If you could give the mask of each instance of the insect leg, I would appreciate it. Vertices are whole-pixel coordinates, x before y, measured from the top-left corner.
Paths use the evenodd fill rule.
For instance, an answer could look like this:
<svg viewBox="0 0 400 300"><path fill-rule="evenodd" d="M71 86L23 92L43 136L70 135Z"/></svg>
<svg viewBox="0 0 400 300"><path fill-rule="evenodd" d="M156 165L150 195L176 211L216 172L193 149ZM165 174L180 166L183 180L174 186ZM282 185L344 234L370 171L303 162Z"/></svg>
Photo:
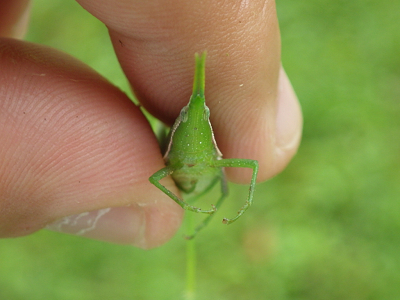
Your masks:
<svg viewBox="0 0 400 300"><path fill-rule="evenodd" d="M203 213L212 214L216 211L215 207L209 210L203 210L199 208L193 206L181 199L163 185L159 182L161 179L170 175L174 172L174 169L170 167L164 167L164 168L158 171L151 176L150 175L149 181L167 195L179 205L184 209L187 210L199 213Z"/></svg>
<svg viewBox="0 0 400 300"><path fill-rule="evenodd" d="M221 177L217 177L205 190L204 192L199 195L199 196L204 194L208 192L220 179L221 183L221 196L218 200L215 205L215 209L218 210L222 203L225 198L227 197L228 193L228 189L226 179L222 169L221 173ZM191 239L195 237L200 230L207 226L214 214L211 214L205 218L194 230L193 234L184 238L188 239Z"/></svg>
<svg viewBox="0 0 400 300"><path fill-rule="evenodd" d="M248 197L245 203L234 218L230 219L226 218L222 219L224 224L230 224L240 218L243 213L250 207L253 201L253 197L256 181L258 170L259 164L258 166L258 161L254 160L246 159L223 159L215 161L215 166L220 167L229 167L250 168L253 170L251 182L250 183Z"/></svg>

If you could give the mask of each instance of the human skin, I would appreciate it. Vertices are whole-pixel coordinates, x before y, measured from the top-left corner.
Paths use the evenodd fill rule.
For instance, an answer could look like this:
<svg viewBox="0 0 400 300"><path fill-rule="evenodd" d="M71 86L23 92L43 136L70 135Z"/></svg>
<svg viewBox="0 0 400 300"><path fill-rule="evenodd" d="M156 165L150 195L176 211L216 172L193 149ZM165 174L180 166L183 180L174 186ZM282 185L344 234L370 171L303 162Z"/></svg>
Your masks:
<svg viewBox="0 0 400 300"><path fill-rule="evenodd" d="M0 5L0 26L0 115L0 237L14 237L26 235L46 227L51 229L116 243L129 244L146 249L161 245L172 237L181 224L183 210L167 196L149 183L148 177L165 165L155 137L141 111L122 92L83 63L55 49L19 40L28 27L29 6L26 0L5 0ZM280 62L280 38L274 2L260 0L239 2L206 0L201 2L192 0L158 1L123 0L117 2L108 0L79 0L82 6L106 25L120 63L140 102L148 111L167 124L171 124L190 97L195 53L207 50L206 99L211 112L211 120L218 145L225 158L247 158L259 160L258 182L265 181L283 170L297 150L301 135L302 119L299 104ZM239 183L249 183L251 173L238 169L227 169L228 180ZM171 179L167 178L163 182L171 191L178 192Z"/></svg>

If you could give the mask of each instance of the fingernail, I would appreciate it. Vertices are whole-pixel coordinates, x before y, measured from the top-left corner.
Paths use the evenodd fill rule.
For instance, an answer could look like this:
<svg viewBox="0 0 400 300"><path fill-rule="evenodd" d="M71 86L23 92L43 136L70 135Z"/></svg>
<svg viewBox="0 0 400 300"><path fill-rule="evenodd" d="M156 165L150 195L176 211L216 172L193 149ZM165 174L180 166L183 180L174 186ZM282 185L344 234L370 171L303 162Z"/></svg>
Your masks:
<svg viewBox="0 0 400 300"><path fill-rule="evenodd" d="M115 243L124 244L131 244L138 247L142 247L146 244L144 240L145 225L145 221L143 209L138 206L131 206L129 207L121 207L100 209L100 210L89 212L85 212L80 214L68 216L58 220L46 226L46 229L59 232Z"/></svg>
<svg viewBox="0 0 400 300"><path fill-rule="evenodd" d="M21 5L23 5L18 12L19 13L19 17L14 24L10 30L9 35L9 37L21 39L25 36L28 29L28 25L30 16L31 7L31 3L22 3L21 1Z"/></svg>
<svg viewBox="0 0 400 300"><path fill-rule="evenodd" d="M297 148L299 142L301 137L302 127L302 118L300 106L296 95L286 74L281 67L279 82L278 99L276 126L276 146L278 152L286 152Z"/></svg>

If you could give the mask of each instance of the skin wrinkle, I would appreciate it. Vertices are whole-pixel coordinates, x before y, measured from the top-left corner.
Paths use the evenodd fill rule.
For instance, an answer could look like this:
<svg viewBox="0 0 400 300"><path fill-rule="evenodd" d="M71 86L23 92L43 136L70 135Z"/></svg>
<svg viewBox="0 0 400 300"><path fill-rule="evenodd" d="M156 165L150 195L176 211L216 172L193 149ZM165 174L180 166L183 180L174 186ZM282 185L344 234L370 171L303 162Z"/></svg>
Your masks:
<svg viewBox="0 0 400 300"><path fill-rule="evenodd" d="M40 166L47 166L50 172L51 171L53 167L57 167L57 165L46 164L48 163L41 161L43 160L39 157L38 159L33 159L33 161L43 162L38 167L30 168L32 169L36 169L37 171L37 175L35 176L41 176L46 175L41 172L42 167ZM43 143L37 143L37 146L38 144L40 148L33 152L39 153L43 152L39 149L46 148L53 148L53 146L46 146L47 141L57 140L58 138L57 137L58 133L53 137L46 137L46 139L43 139ZM61 157L60 155L61 160L58 161L62 162L66 160L65 159L68 157L63 156L64 152L60 149L58 150L62 151L60 153ZM41 109L43 108L38 107L37 109L40 111L44 111L44 115L47 115L46 110ZM55 161L54 156L52 157L47 157L46 159L50 161ZM35 129L39 133L43 130L39 127ZM62 102L58 101L55 102L60 104L59 108L60 107L62 107ZM65 124L59 124L59 126L55 125L58 127L62 128ZM53 108L46 109L50 112L54 110ZM48 121L50 121L53 117L47 117ZM40 134L38 136L39 140L41 140L42 139ZM42 122L43 126L48 126L44 124L47 122ZM67 165L63 164L63 165L64 170ZM56 119L61 119L63 118L54 117ZM21 173L25 174L27 172L25 171ZM68 143L71 147L72 146L70 142ZM53 176L54 178L52 179L57 179ZM32 113L35 114L35 112ZM56 112L55 110L54 113ZM85 141L80 141L83 142Z"/></svg>
<svg viewBox="0 0 400 300"><path fill-rule="evenodd" d="M82 144L82 142L85 143L85 141L81 141L77 140L76 143L81 145L82 146L81 142ZM73 151L78 154L80 153L77 151ZM95 161L95 156L94 158L91 159ZM71 147L71 143L69 143L70 145ZM83 159L85 159L84 156ZM39 150L38 152L40 152Z"/></svg>

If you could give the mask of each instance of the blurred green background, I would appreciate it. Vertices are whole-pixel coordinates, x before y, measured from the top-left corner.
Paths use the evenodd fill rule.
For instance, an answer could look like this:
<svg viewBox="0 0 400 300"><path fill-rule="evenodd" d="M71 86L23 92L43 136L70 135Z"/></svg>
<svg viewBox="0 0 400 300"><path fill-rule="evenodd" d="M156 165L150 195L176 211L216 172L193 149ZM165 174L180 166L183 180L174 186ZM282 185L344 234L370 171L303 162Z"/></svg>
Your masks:
<svg viewBox="0 0 400 300"><path fill-rule="evenodd" d="M198 265L198 299L272 299L276 300L353 299L400 299L400 174L399 170L400 136L400 36L398 17L400 1L384 0L378 1L356 0L338 1L318 0L281 0L277 3L282 35L283 63L301 101L305 120L303 141L297 156L283 173L266 183L257 186L254 205L240 221L227 227L220 224L217 217L197 239ZM157 249L146 251L127 246L114 245L42 230L28 237L0 240L0 300L73 299L182 299L185 282L185 243L180 232L167 244ZM28 40L49 45L63 50L86 62L126 92L130 90L117 63L104 26L73 1L51 0L35 0ZM232 186L234 196L224 204L234 210L245 198L247 187Z"/></svg>

